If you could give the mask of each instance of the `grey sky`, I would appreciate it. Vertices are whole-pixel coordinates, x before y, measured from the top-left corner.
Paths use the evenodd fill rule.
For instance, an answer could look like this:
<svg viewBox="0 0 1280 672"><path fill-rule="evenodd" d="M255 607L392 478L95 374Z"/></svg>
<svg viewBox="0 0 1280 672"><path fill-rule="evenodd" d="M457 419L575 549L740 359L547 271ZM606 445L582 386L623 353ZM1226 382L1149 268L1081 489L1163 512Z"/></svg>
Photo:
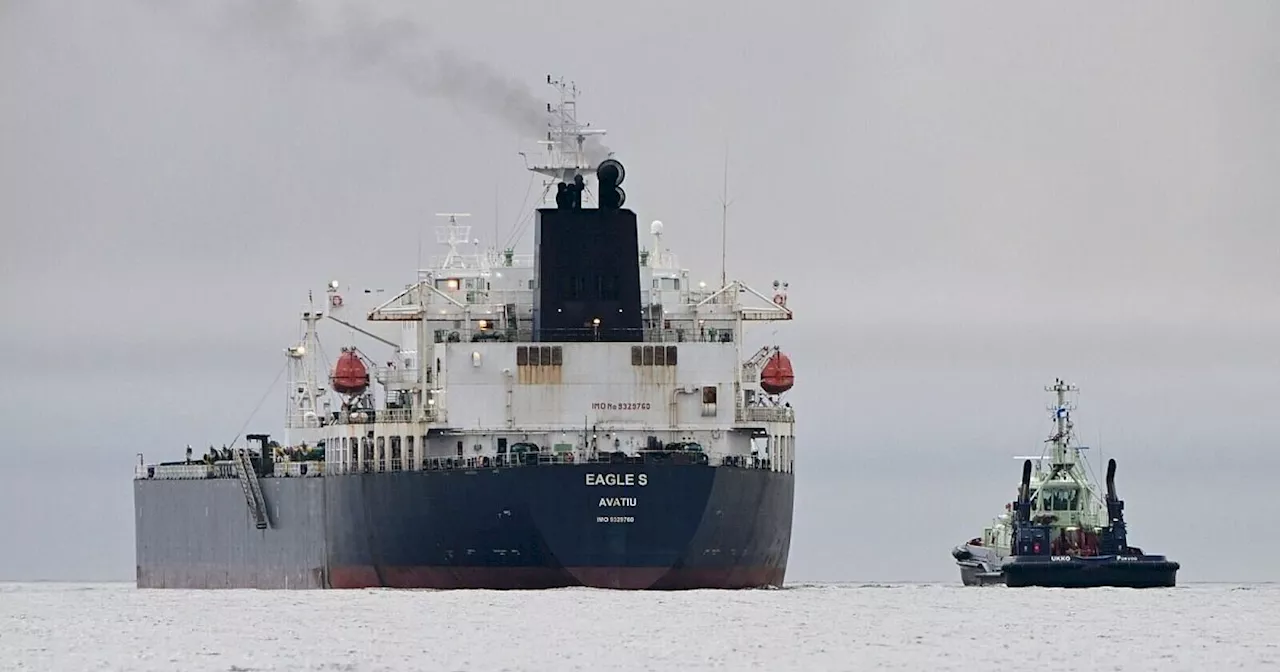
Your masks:
<svg viewBox="0 0 1280 672"><path fill-rule="evenodd" d="M359 32L423 54L424 80L406 79L407 52L359 41L354 61L293 23L236 22L224 5L183 3L11 0L0 5L0 288L2 358L0 524L12 548L0 554L0 578L131 578L133 550L131 476L135 453L178 458L183 446L230 441L276 372L306 291L330 279L390 289L411 279L421 230L430 255L435 211L468 211L483 242L509 236L529 208L520 121L490 96L504 79L528 88L533 102L548 100L547 72L579 82L582 117L610 130L607 143L627 166L628 205L644 220L661 219L680 259L711 283L719 276L719 195L725 146L730 154L729 274L763 288L776 277L790 282L798 320L775 331L796 362L801 429L796 520L790 579L956 580L948 548L976 533L1012 493L1018 467L1008 456L1034 450L1049 429L1042 386L1061 375L1084 387L1077 425L1086 438L1118 461L1135 543L1181 559L1186 580L1278 580L1276 535L1245 536L1247 520L1280 511L1271 494L1279 432L1280 230L1275 221L1280 156L1280 7L1271 2L987 3L813 3L643 2L598 12L593 4L525 0L499 12L492 3L364 2ZM277 388L251 426L276 432L283 401ZM352 25L333 0L313 4L329 28ZM479 89L455 77L488 73ZM379 29L379 15L402 23Z"/></svg>

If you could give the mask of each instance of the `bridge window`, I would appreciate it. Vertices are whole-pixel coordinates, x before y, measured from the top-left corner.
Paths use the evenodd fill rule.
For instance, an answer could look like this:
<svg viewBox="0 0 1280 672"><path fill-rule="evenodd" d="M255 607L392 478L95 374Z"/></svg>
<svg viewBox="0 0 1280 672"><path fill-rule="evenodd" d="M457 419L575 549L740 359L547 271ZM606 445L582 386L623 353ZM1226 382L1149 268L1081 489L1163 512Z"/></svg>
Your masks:
<svg viewBox="0 0 1280 672"><path fill-rule="evenodd" d="M1043 497L1044 503L1044 510L1049 511L1070 511L1077 510L1079 502L1079 490L1076 488L1056 488L1051 490L1046 490Z"/></svg>

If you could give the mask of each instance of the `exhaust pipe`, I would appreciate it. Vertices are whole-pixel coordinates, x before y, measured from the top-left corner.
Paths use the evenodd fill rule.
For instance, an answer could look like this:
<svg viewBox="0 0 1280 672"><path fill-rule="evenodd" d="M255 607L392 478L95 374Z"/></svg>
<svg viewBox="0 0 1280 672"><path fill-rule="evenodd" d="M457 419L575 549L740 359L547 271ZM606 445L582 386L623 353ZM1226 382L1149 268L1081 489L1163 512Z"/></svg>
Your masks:
<svg viewBox="0 0 1280 672"><path fill-rule="evenodd" d="M1108 464L1106 478L1107 497L1112 500L1118 500L1115 488L1114 480L1116 468L1116 462L1114 458L1110 458Z"/></svg>

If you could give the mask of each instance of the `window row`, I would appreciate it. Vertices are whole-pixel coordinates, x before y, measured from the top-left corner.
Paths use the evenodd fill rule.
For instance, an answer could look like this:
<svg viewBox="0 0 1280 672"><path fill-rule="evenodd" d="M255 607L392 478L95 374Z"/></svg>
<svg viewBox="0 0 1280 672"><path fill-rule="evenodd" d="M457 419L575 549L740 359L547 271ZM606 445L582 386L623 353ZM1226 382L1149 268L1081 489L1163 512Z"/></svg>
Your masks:
<svg viewBox="0 0 1280 672"><path fill-rule="evenodd" d="M643 346L632 346L631 358L633 366L677 366L677 346L645 345Z"/></svg>
<svg viewBox="0 0 1280 672"><path fill-rule="evenodd" d="M563 366L563 355L562 346L517 346L517 366Z"/></svg>

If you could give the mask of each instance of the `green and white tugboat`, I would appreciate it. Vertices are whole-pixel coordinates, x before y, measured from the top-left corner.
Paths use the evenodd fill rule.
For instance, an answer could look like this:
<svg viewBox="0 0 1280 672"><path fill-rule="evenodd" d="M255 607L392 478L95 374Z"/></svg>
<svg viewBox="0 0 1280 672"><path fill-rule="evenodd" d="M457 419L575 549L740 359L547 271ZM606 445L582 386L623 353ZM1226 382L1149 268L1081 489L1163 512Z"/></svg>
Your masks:
<svg viewBox="0 0 1280 672"><path fill-rule="evenodd" d="M1174 587L1179 564L1159 555L1145 555L1140 548L1129 546L1123 514L1124 502L1117 497L1114 481L1116 462L1109 459L1103 492L1089 476L1083 446L1076 445L1071 415L1074 405L1067 402L1067 393L1078 389L1059 380L1045 390L1055 393L1056 404L1049 407L1056 424L1045 455L1017 458L1025 461L1017 498L977 537L952 549L964 585L990 585L1064 587Z"/></svg>

